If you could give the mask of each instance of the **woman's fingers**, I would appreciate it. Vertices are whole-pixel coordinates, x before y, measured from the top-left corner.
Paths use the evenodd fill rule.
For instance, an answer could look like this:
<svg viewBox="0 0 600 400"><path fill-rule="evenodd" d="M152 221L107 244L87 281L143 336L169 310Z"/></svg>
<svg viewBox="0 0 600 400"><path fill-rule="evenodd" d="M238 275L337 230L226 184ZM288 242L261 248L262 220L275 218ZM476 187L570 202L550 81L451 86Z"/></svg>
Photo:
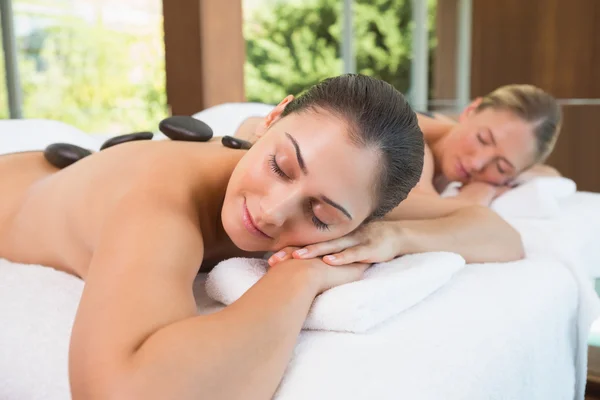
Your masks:
<svg viewBox="0 0 600 400"><path fill-rule="evenodd" d="M310 245L295 251L294 250L293 257L299 259L304 259L313 258L329 254L337 253L343 251L344 249L358 245L361 242L356 234L350 234L343 237L325 242Z"/></svg>
<svg viewBox="0 0 600 400"><path fill-rule="evenodd" d="M355 263L348 265L331 267L329 265L326 270L326 277L321 291L324 291L334 287L361 280L365 271L370 266L366 264Z"/></svg>
<svg viewBox="0 0 600 400"><path fill-rule="evenodd" d="M344 265L348 264L361 262L367 257L369 249L365 246L356 246L344 250L344 251L337 253L328 255L323 257L323 261L328 264L334 266Z"/></svg>
<svg viewBox="0 0 600 400"><path fill-rule="evenodd" d="M299 248L297 247L287 247L283 249L272 255L268 260L269 265L272 267L277 264L283 261L285 261L293 258L292 255L293 252Z"/></svg>

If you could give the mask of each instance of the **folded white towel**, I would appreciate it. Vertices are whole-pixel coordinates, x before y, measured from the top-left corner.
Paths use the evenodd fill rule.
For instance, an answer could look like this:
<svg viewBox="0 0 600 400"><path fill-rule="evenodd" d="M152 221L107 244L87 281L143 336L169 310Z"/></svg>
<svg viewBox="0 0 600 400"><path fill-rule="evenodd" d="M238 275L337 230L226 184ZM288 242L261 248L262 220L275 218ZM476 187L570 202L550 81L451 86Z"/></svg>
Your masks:
<svg viewBox="0 0 600 400"><path fill-rule="evenodd" d="M536 177L510 190L503 194L493 201L490 207L500 215L505 218L511 217L516 218L530 218L545 219L553 217L559 214L560 210L560 200L572 195L576 192L576 185L574 181L570 179L562 177ZM459 182L451 182L441 194L442 197L446 198L455 196L459 193L461 185Z"/></svg>
<svg viewBox="0 0 600 400"><path fill-rule="evenodd" d="M378 324L418 303L447 283L454 274L465 266L465 261L459 254L443 252L434 252L402 256L389 262L374 265L366 271L362 280L333 288L323 293L315 299L304 325L304 329L348 332L365 332ZM266 273L268 265L263 259L233 258L220 263L209 273L206 284L206 290L209 297L226 305L233 303L240 297Z"/></svg>
<svg viewBox="0 0 600 400"><path fill-rule="evenodd" d="M562 177L537 177L515 188L510 190L499 197L491 204L491 208L503 217L528 218L550 218L556 216L560 211L560 200L573 194L576 192L576 183L570 179Z"/></svg>
<svg viewBox="0 0 600 400"><path fill-rule="evenodd" d="M74 144L92 150L97 150L104 141L93 135L89 135L73 126L58 121L39 119L14 119L0 121L0 154L29 151L40 151L50 144L60 142Z"/></svg>
<svg viewBox="0 0 600 400"><path fill-rule="evenodd" d="M203 121L211 127L215 136L233 135L245 120L252 117L265 117L273 110L274 106L266 104L249 102L251 103L225 103L208 108L192 115L192 117Z"/></svg>

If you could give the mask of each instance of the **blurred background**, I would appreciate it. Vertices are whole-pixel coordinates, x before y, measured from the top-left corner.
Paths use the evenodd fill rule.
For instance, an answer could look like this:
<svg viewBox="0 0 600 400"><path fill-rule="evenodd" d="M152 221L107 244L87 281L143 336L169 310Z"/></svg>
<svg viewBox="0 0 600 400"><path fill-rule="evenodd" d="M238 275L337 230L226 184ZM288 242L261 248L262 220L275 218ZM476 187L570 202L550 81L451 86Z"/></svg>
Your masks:
<svg viewBox="0 0 600 400"><path fill-rule="evenodd" d="M472 99L507 83L531 83L548 91L560 100L565 114L564 129L549 163L577 182L580 190L600 191L600 61L600 1L594 0L281 0L2 0L2 76L7 76L0 86L0 118L47 118L69 123L88 133L116 134L155 129L161 119L172 114L192 114L219 103L244 101L275 103L290 93L297 94L325 77L347 72L357 72L382 78L406 94L416 109L457 114Z"/></svg>

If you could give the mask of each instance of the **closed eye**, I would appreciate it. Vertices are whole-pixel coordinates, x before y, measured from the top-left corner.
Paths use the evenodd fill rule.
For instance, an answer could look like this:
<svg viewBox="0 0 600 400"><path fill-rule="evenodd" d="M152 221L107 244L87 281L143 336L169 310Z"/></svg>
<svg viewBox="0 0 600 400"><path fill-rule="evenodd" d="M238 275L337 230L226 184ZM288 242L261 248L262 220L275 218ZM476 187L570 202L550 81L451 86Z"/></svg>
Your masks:
<svg viewBox="0 0 600 400"><path fill-rule="evenodd" d="M488 145L489 143L484 139L482 134L481 133L477 133L477 138L480 143L484 145Z"/></svg>
<svg viewBox="0 0 600 400"><path fill-rule="evenodd" d="M314 213L313 208L313 203L311 200L310 205L310 211L312 215L311 219L316 228L323 231L328 230L329 230L329 225L320 220Z"/></svg>
<svg viewBox="0 0 600 400"><path fill-rule="evenodd" d="M502 168L501 163L497 163L496 166L497 164L497 169L501 174L505 174L508 172Z"/></svg>
<svg viewBox="0 0 600 400"><path fill-rule="evenodd" d="M269 164L272 171L279 176L287 180L291 180L291 178L281 169L277 163L275 154L272 154L269 158Z"/></svg>
<svg viewBox="0 0 600 400"><path fill-rule="evenodd" d="M276 174L282 178L288 180L292 179L281 169L277 163L275 154L274 154L269 157L269 164L272 171ZM329 230L329 225L320 220L314 213L313 208L313 203L311 200L310 206L311 219L314 226L318 229L322 231Z"/></svg>

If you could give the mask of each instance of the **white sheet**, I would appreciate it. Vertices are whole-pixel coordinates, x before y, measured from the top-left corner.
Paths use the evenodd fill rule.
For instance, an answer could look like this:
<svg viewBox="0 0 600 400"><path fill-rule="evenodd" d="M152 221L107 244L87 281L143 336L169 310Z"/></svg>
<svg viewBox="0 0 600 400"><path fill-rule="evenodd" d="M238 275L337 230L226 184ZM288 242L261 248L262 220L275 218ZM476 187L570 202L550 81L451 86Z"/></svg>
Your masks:
<svg viewBox="0 0 600 400"><path fill-rule="evenodd" d="M451 282L421 303L365 334L349 334L319 331L303 331L277 395L276 400L315 399L412 399L416 400L511 399L545 400L574 398L574 320L577 307L577 289L567 269L556 261L540 259L501 264L469 265L455 276ZM3 346L0 359L0 398L9 400L34 399L68 399L67 356L69 333L83 283L75 278L46 268L0 262L0 342ZM221 307L205 295L202 274L194 284L200 310L205 313L217 311Z"/></svg>
<svg viewBox="0 0 600 400"><path fill-rule="evenodd" d="M573 254L577 254L581 260L581 265L585 268L590 279L600 278L600 246L597 241L600 236L600 193L578 192L573 195L560 201L561 212L558 216L548 219L506 218L521 234L525 244L536 241L540 235L546 238L546 244L549 249L556 249Z"/></svg>

